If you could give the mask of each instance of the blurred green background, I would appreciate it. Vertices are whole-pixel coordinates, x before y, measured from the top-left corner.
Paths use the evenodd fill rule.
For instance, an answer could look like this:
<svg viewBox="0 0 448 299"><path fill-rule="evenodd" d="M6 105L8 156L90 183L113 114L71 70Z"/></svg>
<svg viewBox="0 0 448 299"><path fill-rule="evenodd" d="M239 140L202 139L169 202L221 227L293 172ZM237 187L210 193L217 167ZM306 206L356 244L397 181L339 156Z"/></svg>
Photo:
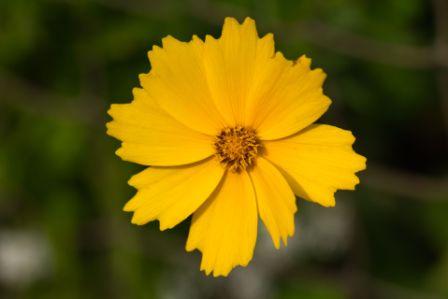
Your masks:
<svg viewBox="0 0 448 299"><path fill-rule="evenodd" d="M435 299L448 297L448 0L329 0L323 1L301 0L172 0L0 0L0 298L167 298L305 298L315 299L372 298ZM149 70L146 52L168 34L187 41L194 33L202 37L208 33L218 36L225 16L254 17L262 34L274 32L278 49L292 60L304 53L313 58L313 64L327 71L326 93L333 99L333 105L321 121L352 130L357 137L355 149L369 159L367 171L361 173L361 183L355 192L337 192L337 208L327 209L299 200L296 233L286 250L275 251L265 231L261 229L254 258L249 267L235 269L227 279L214 279L199 272L199 253L187 254L184 250L189 221L170 231L161 233L156 223L140 227L130 224L130 216L120 209L135 191L126 184L127 179L142 168L119 160L113 153L120 143L105 135L106 111L111 102L130 102L132 88L138 85L138 74Z"/></svg>

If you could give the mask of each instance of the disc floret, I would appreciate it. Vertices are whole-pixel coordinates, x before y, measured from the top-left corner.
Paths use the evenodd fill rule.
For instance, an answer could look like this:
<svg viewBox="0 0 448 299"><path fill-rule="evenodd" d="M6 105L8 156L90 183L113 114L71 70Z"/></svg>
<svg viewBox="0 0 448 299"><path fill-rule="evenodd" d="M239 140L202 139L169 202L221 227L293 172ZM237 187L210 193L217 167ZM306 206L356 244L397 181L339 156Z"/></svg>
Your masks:
<svg viewBox="0 0 448 299"><path fill-rule="evenodd" d="M250 167L254 164L255 158L258 156L261 149L261 145L254 129L248 128L241 126L237 126L233 127L225 127L216 137L214 145L216 151L216 155L220 162L231 171L237 173Z"/></svg>

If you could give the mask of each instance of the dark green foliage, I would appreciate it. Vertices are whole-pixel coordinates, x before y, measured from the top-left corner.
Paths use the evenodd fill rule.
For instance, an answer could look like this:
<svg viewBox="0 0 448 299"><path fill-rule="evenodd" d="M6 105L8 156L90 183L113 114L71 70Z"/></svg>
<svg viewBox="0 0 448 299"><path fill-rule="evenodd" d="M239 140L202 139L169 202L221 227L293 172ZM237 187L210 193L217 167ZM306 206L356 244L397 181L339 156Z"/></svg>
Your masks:
<svg viewBox="0 0 448 299"><path fill-rule="evenodd" d="M324 69L328 75L326 91L333 100L332 107L322 120L353 131L357 137L356 150L368 157L368 169L361 176L361 184L355 192L337 192L336 197L350 210L351 220L345 218L348 235L335 245L344 245L335 253L301 250L280 270L268 270L265 296L277 298L447 298L448 256L448 169L448 127L444 127L443 98L437 79L447 68L418 62L432 57L419 57L386 50L396 47L432 47L435 38L434 19L430 1L417 0L369 1L343 0L318 1L306 0L213 0L164 1L90 0L0 0L0 239L3 233L38 232L48 247L49 261L41 265L41 272L28 281L0 281L0 298L83 298L241 298L230 280L216 280L200 275L198 254L184 253L188 222L171 231L160 233L156 223L140 227L130 224L130 216L120 209L135 191L125 183L130 176L143 168L119 160L113 153L120 144L105 135L106 110L111 102L129 102L132 88L138 85L138 75L151 69L145 53L169 34L186 41L193 35L218 34L224 16L254 17L262 34L274 32L278 49L292 60L305 53L313 59L313 65ZM301 216L320 217L310 212L310 205L300 202L295 239L302 243ZM233 283L258 268L237 270L231 275ZM254 263L263 268L264 258L255 256Z"/></svg>

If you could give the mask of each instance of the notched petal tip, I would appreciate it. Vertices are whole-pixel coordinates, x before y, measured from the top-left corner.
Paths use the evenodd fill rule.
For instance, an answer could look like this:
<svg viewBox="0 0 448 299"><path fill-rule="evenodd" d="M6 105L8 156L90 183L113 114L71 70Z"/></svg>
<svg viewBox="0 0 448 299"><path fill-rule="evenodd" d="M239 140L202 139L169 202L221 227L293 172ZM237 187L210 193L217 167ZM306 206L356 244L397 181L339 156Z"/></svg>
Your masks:
<svg viewBox="0 0 448 299"><path fill-rule="evenodd" d="M200 271L204 272L205 275L208 276L213 273L213 269L210 267L206 267L202 262L200 266ZM217 277L217 276L213 274L213 277Z"/></svg>
<svg viewBox="0 0 448 299"><path fill-rule="evenodd" d="M160 231L164 231L170 229L171 229L176 225L171 223L170 223L166 220L162 219L159 219L159 229Z"/></svg>
<svg viewBox="0 0 448 299"><path fill-rule="evenodd" d="M242 32L246 31L246 35L249 32L253 32L258 36L256 28L256 24L254 20L250 17L246 17L242 23L239 23L238 20L232 17L226 17L224 21L224 23L222 31L222 35L221 37L225 36L229 36L235 34L239 34Z"/></svg>
<svg viewBox="0 0 448 299"><path fill-rule="evenodd" d="M108 110L107 109L107 114L113 118L115 117L116 113L118 113L119 107L123 105L126 105L124 104L111 104Z"/></svg>
<svg viewBox="0 0 448 299"><path fill-rule="evenodd" d="M276 238L276 239L271 238L275 249L278 250L280 250L280 238Z"/></svg>
<svg viewBox="0 0 448 299"><path fill-rule="evenodd" d="M368 161L366 157L361 155L358 155L361 157L361 161L362 165L360 169L358 170L361 171L366 170L367 168L367 163Z"/></svg>
<svg viewBox="0 0 448 299"><path fill-rule="evenodd" d="M195 250L196 248L196 247L189 243L187 239L187 241L185 245L185 251L187 252L191 252Z"/></svg>
<svg viewBox="0 0 448 299"><path fill-rule="evenodd" d="M125 150L123 148L123 143L122 143L120 148L119 148L115 151L115 155L117 155L121 160L126 161L125 157L126 155Z"/></svg>
<svg viewBox="0 0 448 299"><path fill-rule="evenodd" d="M231 270L223 272L219 272L213 271L212 274L213 272L213 276L214 278L221 277L227 277L231 271ZM245 264L244 266L246 266Z"/></svg>
<svg viewBox="0 0 448 299"><path fill-rule="evenodd" d="M157 45L153 45L151 49L147 53L148 58L151 60L151 57L156 53L163 50L162 47L161 47Z"/></svg>
<svg viewBox="0 0 448 299"><path fill-rule="evenodd" d="M132 206L131 200L130 200L123 206L122 210L125 212L132 212L136 209Z"/></svg>
<svg viewBox="0 0 448 299"><path fill-rule="evenodd" d="M224 22L224 26L226 26L226 24L238 24L239 26L239 23L237 19L233 17L225 17Z"/></svg>
<svg viewBox="0 0 448 299"><path fill-rule="evenodd" d="M162 38L162 43L163 47L167 46L165 45L172 42L182 42L178 40L171 35L168 35Z"/></svg>
<svg viewBox="0 0 448 299"><path fill-rule="evenodd" d="M323 80L325 80L327 77L327 75L325 71L321 68L317 68L312 71L313 72L314 72L320 75L321 76L323 76Z"/></svg>
<svg viewBox="0 0 448 299"><path fill-rule="evenodd" d="M248 16L246 17L245 18L242 24L243 25L248 25L255 26L256 24L255 20L252 18Z"/></svg>
<svg viewBox="0 0 448 299"><path fill-rule="evenodd" d="M271 239L275 249L278 250L279 250L283 247L285 247L286 248L288 244L288 238L292 237L294 234L294 226L293 226L290 232L289 232L285 235L279 236L281 235L275 236L273 236L268 232L271 236Z"/></svg>
<svg viewBox="0 0 448 299"><path fill-rule="evenodd" d="M328 110L332 103L332 101L328 96L324 95L322 95L322 99L323 101L322 105L324 110L323 114L324 113Z"/></svg>
<svg viewBox="0 0 448 299"><path fill-rule="evenodd" d="M221 277L227 277L230 273L237 265L234 265L225 269L218 269L213 266L209 265L205 265L202 263L201 262L200 271L202 271L207 276L213 276L214 278ZM243 265L240 266L244 267L248 265L247 264Z"/></svg>
<svg viewBox="0 0 448 299"><path fill-rule="evenodd" d="M218 40L215 38L211 35L207 34L205 37L205 43L215 42Z"/></svg>
<svg viewBox="0 0 448 299"><path fill-rule="evenodd" d="M143 89L140 87L136 87L132 88L132 94L134 98L135 98L141 95L145 92L144 89Z"/></svg>
<svg viewBox="0 0 448 299"><path fill-rule="evenodd" d="M312 59L308 57L305 54L301 56L296 60L294 61L293 65L297 67L302 67L309 71L315 76L321 76L321 81L322 85L323 83L327 77L327 75L325 71L321 68L319 68L311 69L312 61Z"/></svg>
<svg viewBox="0 0 448 299"><path fill-rule="evenodd" d="M355 176L353 184L353 186L352 190L355 190L356 188L360 183L360 178L359 180L358 176Z"/></svg>
<svg viewBox="0 0 448 299"><path fill-rule="evenodd" d="M288 244L288 239L290 236L291 238L293 234L287 234L289 235L285 236L280 237L280 235L276 240L272 239L274 247L276 250L280 250L282 247L286 248Z"/></svg>
<svg viewBox="0 0 448 299"><path fill-rule="evenodd" d="M106 128L106 134L110 136L115 138L112 127L112 123L114 123L114 121L109 121L111 122L107 122L105 126Z"/></svg>
<svg viewBox="0 0 448 299"><path fill-rule="evenodd" d="M202 45L203 41L198 35L193 35L191 40L190 43L197 42L201 43Z"/></svg>
<svg viewBox="0 0 448 299"><path fill-rule="evenodd" d="M332 199L326 202L319 202L320 205L327 208L332 208L336 206L336 201L334 197Z"/></svg>
<svg viewBox="0 0 448 299"><path fill-rule="evenodd" d="M265 45L265 47L269 47L271 49L268 51L272 51L272 56L268 58L270 58L275 57L276 53L275 52L275 42L273 33L268 33L266 34L260 38L259 39L260 45Z"/></svg>
<svg viewBox="0 0 448 299"><path fill-rule="evenodd" d="M116 104L112 104L106 112L109 116L113 117L112 112L113 114L113 110L112 106ZM106 123L106 126L108 123L110 122Z"/></svg>
<svg viewBox="0 0 448 299"><path fill-rule="evenodd" d="M150 72L146 73L142 73L138 75L139 82L141 86L145 86L146 85L145 82L146 81L150 78L151 74Z"/></svg>
<svg viewBox="0 0 448 299"><path fill-rule="evenodd" d="M137 225L141 226L148 223L149 221L144 220L142 219L138 219L140 218L136 215L138 214L134 212L133 216L131 220L131 223Z"/></svg>
<svg viewBox="0 0 448 299"><path fill-rule="evenodd" d="M295 64L300 64L308 68L310 68L311 67L312 59L308 57L305 54L301 56L295 61Z"/></svg>
<svg viewBox="0 0 448 299"><path fill-rule="evenodd" d="M133 187L137 189L138 182L139 180L138 175L140 174L134 174L127 182L128 185Z"/></svg>
<svg viewBox="0 0 448 299"><path fill-rule="evenodd" d="M182 41L170 35L165 36L167 37L162 38L162 50L167 50L169 51L176 48L177 47L185 47L189 42L190 41L186 42Z"/></svg>

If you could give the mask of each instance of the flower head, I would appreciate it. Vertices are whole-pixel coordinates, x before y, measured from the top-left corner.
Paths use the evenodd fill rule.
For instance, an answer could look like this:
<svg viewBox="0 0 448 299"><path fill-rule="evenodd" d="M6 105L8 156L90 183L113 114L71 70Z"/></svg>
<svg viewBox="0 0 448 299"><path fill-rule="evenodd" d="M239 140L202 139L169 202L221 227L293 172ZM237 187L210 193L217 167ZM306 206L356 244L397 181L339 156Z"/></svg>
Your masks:
<svg viewBox="0 0 448 299"><path fill-rule="evenodd" d="M234 267L247 265L252 257L256 241L259 216L269 232L276 248L294 234L294 215L297 210L295 196L329 207L335 204L334 193L339 189L353 190L359 181L355 173L365 168L366 159L352 151L352 145L355 140L351 132L327 125L313 124L328 108L331 101L321 91L326 74L320 69L310 69L311 60L304 55L295 61L286 60L281 53L275 52L272 33L259 38L253 19L247 18L241 25L234 18L226 18L221 37L217 39L207 35L204 41L195 36L190 42L181 42L169 36L162 40L162 47L154 46L149 54L152 70L140 76L142 88L133 89L134 99L130 104L113 104L108 112L114 119L107 124L108 134L123 142L117 153L122 159L151 167L130 178L129 184L139 190L123 209L134 213L132 222L140 225L159 219L161 230L171 228L193 215L186 247L188 252L198 248L202 253L201 269L209 274L226 276Z"/></svg>

